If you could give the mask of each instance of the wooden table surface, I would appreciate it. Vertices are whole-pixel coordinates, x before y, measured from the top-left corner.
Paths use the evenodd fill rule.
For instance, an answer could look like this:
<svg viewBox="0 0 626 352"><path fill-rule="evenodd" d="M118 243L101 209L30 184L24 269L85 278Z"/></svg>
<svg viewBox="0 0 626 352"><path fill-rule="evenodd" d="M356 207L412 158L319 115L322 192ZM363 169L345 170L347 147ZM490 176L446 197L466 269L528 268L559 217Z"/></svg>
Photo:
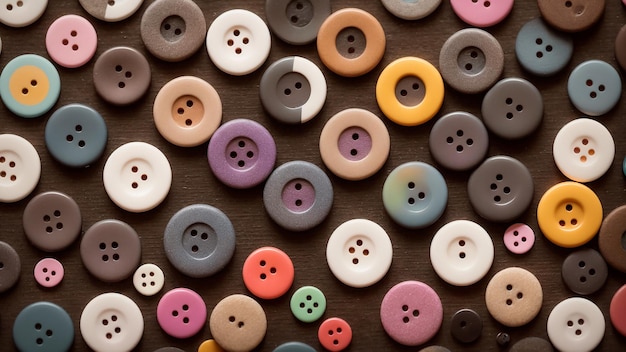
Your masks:
<svg viewBox="0 0 626 352"><path fill-rule="evenodd" d="M516 60L514 50L515 36L523 24L540 15L535 0L518 0L506 21L488 29L500 42L506 55L503 77L523 77L534 83L544 95L545 111L542 125L532 136L512 143L491 135L488 155L509 155L524 162L536 182L532 205L517 221L529 224L538 235L534 248L526 256L508 253L501 238L508 224L496 224L480 218L470 207L466 189L469 172L452 172L439 167L446 180L450 193L445 213L432 227L410 231L394 223L383 209L381 190L388 173L402 163L419 160L435 165L428 148L428 136L434 121L446 113L462 110L480 116L481 95L468 96L447 88L444 104L436 118L419 127L401 127L384 118L375 101L375 82L383 68L397 58L416 55L438 66L439 51L446 38L467 25L457 18L447 0L430 16L420 21L403 21L389 14L378 0L332 0L332 10L357 6L375 15L384 27L388 43L382 62L370 73L358 78L342 78L322 66L314 45L290 46L273 36L271 55L261 69L245 77L233 77L219 71L210 60L204 46L188 60L177 64L163 62L148 54L139 35L140 16L152 0L146 1L135 15L120 23L106 23L89 16L76 1L51 1L42 19L22 30L0 26L2 42L1 67L22 53L33 53L48 57L43 41L48 27L59 16L72 13L87 17L98 30L98 55L114 46L131 46L145 54L152 68L152 85L143 99L128 107L113 107L98 97L92 83L93 60L77 70L58 67L62 83L61 97L53 110L69 103L87 104L100 112L108 124L109 138L104 156L88 169L70 169L53 160L44 145L44 128L50 113L36 119L21 119L0 105L0 133L18 134L29 140L41 155L42 173L40 184L29 197L14 204L0 204L0 240L10 243L19 253L22 261L22 276L16 287L0 295L0 350L13 350L12 325L17 314L28 304L43 300L62 305L73 319L75 331L74 352L88 349L79 332L79 317L84 306L97 294L111 291L126 294L141 307L146 329L137 350L150 351L162 346L175 346L191 352L211 336L207 323L198 335L182 340L168 337L156 322L156 306L161 294L175 287L189 287L203 296L209 313L220 299L234 293L248 294L240 275L244 260L256 247L273 246L283 249L292 258L296 272L292 289L282 298L261 302L268 318L268 332L258 351L269 351L286 341L302 341L322 351L316 335L320 321L308 325L295 320L288 307L291 294L302 285L317 285L327 296L327 309L323 319L338 316L350 322L354 335L349 351L417 351L397 344L384 333L378 312L383 295L394 285L405 280L421 280L437 290L445 308L442 329L425 345L440 344L452 350L482 351L499 350L495 337L500 332L510 333L512 343L530 335L547 338L546 322L551 309L562 300L576 295L561 282L561 263L571 251L554 246L540 234L536 219L536 206L542 194L551 186L566 179L556 167L551 154L553 139L562 125L581 116L567 98L566 83L570 71L584 60L599 59L618 67L614 54L614 38L626 19L626 9L619 0L608 0L602 21L586 32L574 35L575 52L567 68L552 78L538 78L523 71ZM293 160L305 160L317 164L329 174L335 191L333 209L325 222L311 230L296 234L280 228L267 216L262 201L262 185L248 190L235 190L222 185L211 172L206 159L206 144L193 148L181 148L170 144L158 134L152 119L152 104L159 89L169 80L182 75L195 75L214 85L223 102L223 122L241 117L256 120L268 128L277 142L277 165ZM34 195L47 191L61 191L75 198L82 210L84 231L99 220L113 218L127 222L141 235L143 263L155 263L162 268L167 279L162 293L153 297L144 297L135 291L131 278L115 284L103 283L91 276L82 265L79 253L80 239L63 252L47 254L29 245L20 222L25 205ZM161 238L167 221L178 209L193 203L211 204L225 212L234 224L238 241L234 257L224 271L205 279L191 279L179 273L166 260ZM383 169L365 181L351 182L340 179L324 167L319 154L318 139L325 122L338 111L353 107L368 109L382 118L391 136L391 153ZM173 170L173 184L167 199L155 209L138 215L117 208L103 191L102 170L108 155L123 143L142 140L159 147L169 159ZM258 94L259 79L269 64L290 54L304 56L322 68L328 82L328 98L320 115L304 125L290 126L276 122L263 111ZM369 288L355 289L343 285L332 275L325 261L326 242L335 227L352 218L367 218L380 224L392 239L394 254L391 269L381 281ZM496 250L493 266L484 278L470 287L453 287L434 273L428 256L431 238L440 227L457 218L479 222L492 236ZM520 328L505 328L489 316L483 295L487 284L496 271L518 265L535 273L544 289L543 307L535 320ZM623 204L626 187L620 164L626 151L625 99L615 109L598 119L613 133L617 152L612 166L604 177L588 184L600 197L605 214ZM626 275L610 268L609 278L602 289L589 297L603 310L607 324L605 336L597 350L605 351L625 350L626 340L610 324L609 303L616 290L626 282ZM461 308L471 308L481 315L484 325L480 340L465 346L450 337L450 317ZM65 278L60 286L48 290L37 285L32 274L35 263L50 254L65 264ZM197 1L209 25L221 13L232 8L246 8L264 17L264 0ZM584 247L597 248L597 238Z"/></svg>

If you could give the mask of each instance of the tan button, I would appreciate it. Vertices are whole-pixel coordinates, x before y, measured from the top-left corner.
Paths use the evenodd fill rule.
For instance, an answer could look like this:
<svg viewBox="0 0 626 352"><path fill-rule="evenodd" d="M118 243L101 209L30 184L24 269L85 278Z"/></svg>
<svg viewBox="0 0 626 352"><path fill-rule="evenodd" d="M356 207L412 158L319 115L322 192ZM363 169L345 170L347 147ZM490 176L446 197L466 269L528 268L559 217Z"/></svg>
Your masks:
<svg viewBox="0 0 626 352"><path fill-rule="evenodd" d="M605 0L538 0L538 6L542 16L550 25L560 30L570 32L579 32L587 29L600 20L605 8Z"/></svg>
<svg viewBox="0 0 626 352"><path fill-rule="evenodd" d="M383 27L374 16L362 10L353 8L347 8L335 12L326 19L320 28L317 39L317 48L319 56L325 66L337 74L347 77L354 77L362 75L372 70L381 60L385 51L386 40Z"/></svg>
<svg viewBox="0 0 626 352"><path fill-rule="evenodd" d="M239 294L234 294L223 299L216 305L211 314L209 323L211 334L220 347L228 351L237 352L242 351L251 351L259 345L265 336L267 328L267 322L265 313L261 305L251 298L245 295Z"/></svg>
<svg viewBox="0 0 626 352"><path fill-rule="evenodd" d="M502 270L494 275L487 287L485 295L486 305L489 312L495 320L504 325L510 327L518 327L526 324L536 317L541 308L543 299L543 294L541 285L537 278L530 272L522 268L516 267L511 267Z"/></svg>
<svg viewBox="0 0 626 352"><path fill-rule="evenodd" d="M171 143L183 147L189 147L196 146L208 141L220 124L222 117L222 103L216 90L208 83L200 78L189 76L183 76L174 79L164 85L156 96L153 108L153 116L156 127L160 134Z"/></svg>

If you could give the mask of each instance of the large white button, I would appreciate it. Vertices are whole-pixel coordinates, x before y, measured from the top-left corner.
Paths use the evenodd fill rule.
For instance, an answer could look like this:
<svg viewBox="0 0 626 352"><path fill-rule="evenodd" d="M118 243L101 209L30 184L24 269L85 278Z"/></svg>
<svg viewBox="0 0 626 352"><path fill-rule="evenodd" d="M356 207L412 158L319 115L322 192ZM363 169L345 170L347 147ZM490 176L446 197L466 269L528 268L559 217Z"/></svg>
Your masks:
<svg viewBox="0 0 626 352"><path fill-rule="evenodd" d="M6 203L19 201L31 193L38 183L40 178L41 170L41 165L40 158L36 150L30 142L19 136L11 134L0 134L0 202Z"/></svg>
<svg viewBox="0 0 626 352"><path fill-rule="evenodd" d="M153 209L162 202L169 192L172 180L172 172L168 159L159 149L147 143L141 142L131 142L121 146L110 155L104 167L103 174L103 179L105 190L113 202L121 208L131 212L143 212Z"/></svg>
<svg viewBox="0 0 626 352"><path fill-rule="evenodd" d="M547 322L547 330L548 336L553 345L560 351L577 352L581 352L592 351L601 341L604 335L605 329L605 320L602 312L595 303L587 299L579 297L573 297L562 301L554 307L549 316Z"/></svg>
<svg viewBox="0 0 626 352"><path fill-rule="evenodd" d="M0 5L0 22L11 27L25 27L37 21L43 14L47 6L48 0L4 0Z"/></svg>
<svg viewBox="0 0 626 352"><path fill-rule="evenodd" d="M580 182L588 182L596 180L606 173L613 161L615 154L615 146L613 138L611 134L605 126L594 120L586 118L579 118L564 125L556 135L553 146L553 154L555 162L560 171L567 177L572 180Z"/></svg>
<svg viewBox="0 0 626 352"><path fill-rule="evenodd" d="M490 235L477 223L467 220L455 220L443 226L433 237L430 248L430 260L435 271L444 281L456 286L466 286L474 284L484 277L491 267L494 257L494 246Z"/></svg>
<svg viewBox="0 0 626 352"><path fill-rule="evenodd" d="M393 251L390 238L382 227L374 222L364 219L354 219L346 222L337 227L328 240L326 252L326 258L330 269L337 279L349 286L358 288L370 286L382 279L388 271L392 261Z"/></svg>

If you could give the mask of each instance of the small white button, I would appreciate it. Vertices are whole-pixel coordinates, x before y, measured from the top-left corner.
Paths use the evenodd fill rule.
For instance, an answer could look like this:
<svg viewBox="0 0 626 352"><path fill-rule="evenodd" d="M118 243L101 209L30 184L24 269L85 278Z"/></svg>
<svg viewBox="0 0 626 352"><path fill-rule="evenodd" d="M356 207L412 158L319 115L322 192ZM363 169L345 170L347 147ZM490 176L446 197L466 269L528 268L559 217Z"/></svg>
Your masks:
<svg viewBox="0 0 626 352"><path fill-rule="evenodd" d="M153 264L143 264L136 270L133 276L133 284L136 290L140 293L145 296L152 296L159 292L162 288L164 284L164 273L157 265Z"/></svg>
<svg viewBox="0 0 626 352"><path fill-rule="evenodd" d="M0 202L10 203L18 201L29 195L37 185L39 181L41 172L41 165L40 158L36 150L30 142L19 136L11 134L0 134Z"/></svg>
<svg viewBox="0 0 626 352"><path fill-rule="evenodd" d="M48 0L4 0L0 6L0 22L11 27L25 27L37 21L43 14L47 6Z"/></svg>
<svg viewBox="0 0 626 352"><path fill-rule="evenodd" d="M393 251L391 241L388 235L381 226L372 221L364 219L354 219L346 222L337 227L328 240L326 252L326 258L330 269L337 279L349 286L358 288L370 286L382 279L388 271L392 261Z"/></svg>
<svg viewBox="0 0 626 352"><path fill-rule="evenodd" d="M548 336L553 345L560 351L577 352L581 352L592 351L601 341L604 335L605 329L605 320L602 312L595 303L587 299L579 297L573 297L562 301L554 307L549 316L547 322L547 330Z"/></svg>
<svg viewBox="0 0 626 352"><path fill-rule="evenodd" d="M457 286L468 286L477 282L485 276L491 267L494 257L494 246L490 235L477 223L467 220L455 220L443 226L433 237L430 248L430 257L432 265L437 275L450 284Z"/></svg>
<svg viewBox="0 0 626 352"><path fill-rule="evenodd" d="M105 190L113 202L121 208L131 212L143 212L153 209L163 201L169 192L172 180L172 174L171 167L167 158L159 149L147 143L141 142L131 142L121 146L110 155L104 167L103 174L103 179Z"/></svg>

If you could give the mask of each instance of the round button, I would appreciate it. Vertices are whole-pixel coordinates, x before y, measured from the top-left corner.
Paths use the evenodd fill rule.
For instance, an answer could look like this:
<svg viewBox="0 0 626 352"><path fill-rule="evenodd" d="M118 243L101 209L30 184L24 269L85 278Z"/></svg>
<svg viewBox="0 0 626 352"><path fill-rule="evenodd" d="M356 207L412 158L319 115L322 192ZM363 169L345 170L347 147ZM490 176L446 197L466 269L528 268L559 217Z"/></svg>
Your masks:
<svg viewBox="0 0 626 352"><path fill-rule="evenodd" d="M448 348L441 346L433 345L419 350L419 352L451 352Z"/></svg>
<svg viewBox="0 0 626 352"><path fill-rule="evenodd" d="M36 150L29 141L19 136L11 134L0 134L0 202L9 203L16 202L23 199L33 191L39 182L41 171L41 163L40 158Z"/></svg>
<svg viewBox="0 0 626 352"><path fill-rule="evenodd" d="M25 208L23 215L23 222L24 232L30 243L39 249L48 252L54 252L62 250L71 245L81 233L82 223L82 218L79 206L72 198L65 194L58 192L46 192L37 195L31 199Z"/></svg>
<svg viewBox="0 0 626 352"><path fill-rule="evenodd" d="M161 135L172 144L183 147L191 147L200 145L208 141L220 124L222 119L222 103L216 90L208 83L200 78L189 76L183 76L171 80L162 87L156 97L153 106L153 114L155 126Z"/></svg>
<svg viewBox="0 0 626 352"><path fill-rule="evenodd" d="M317 36L317 52L324 65L336 74L346 77L354 77L363 75L371 71L381 60L385 51L386 39L383 27L377 19L368 12L355 8L345 8L335 12L328 16L321 26Z"/></svg>
<svg viewBox="0 0 626 352"><path fill-rule="evenodd" d="M382 168L388 157L390 150L390 139L388 130L380 118L367 110L355 108L350 108L336 114L327 121L321 133L319 144L321 158L328 169L336 175L346 180L361 180L372 176Z"/></svg>
<svg viewBox="0 0 626 352"><path fill-rule="evenodd" d="M615 40L615 57L620 67L624 70L626 70L626 24L619 31Z"/></svg>
<svg viewBox="0 0 626 352"><path fill-rule="evenodd" d="M202 46L206 30L206 23L203 12L197 4L191 0L157 0L150 4L143 14L141 21L140 30L142 41L150 53L159 59L171 62L178 62L189 58Z"/></svg>
<svg viewBox="0 0 626 352"><path fill-rule="evenodd" d="M233 9L223 13L216 18L211 25L206 35L207 52L212 62L221 70L226 73L237 76L245 75L256 71L266 60L269 55L271 44L271 37L269 29L263 20L256 14L247 10L239 9Z"/></svg>
<svg viewBox="0 0 626 352"><path fill-rule="evenodd" d="M623 241L623 234L626 233L626 206L620 206L609 213L604 219L598 235L598 242L600 251L603 257L607 262L612 267L622 272L626 273L626 246Z"/></svg>
<svg viewBox="0 0 626 352"><path fill-rule="evenodd" d="M446 208L448 195L448 190L445 180L439 171L430 165L422 162L409 162L396 167L388 176L383 186L383 204L387 213L397 223L408 228L423 228L432 224L440 218Z"/></svg>
<svg viewBox="0 0 626 352"><path fill-rule="evenodd" d="M570 0L566 1L538 0L537 3L542 16L550 25L562 31L569 32L578 32L583 31L589 28L601 19L604 12L605 4L605 0Z"/></svg>
<svg viewBox="0 0 626 352"><path fill-rule="evenodd" d="M324 75L317 65L307 59L297 56L291 56L278 60L268 67L262 76L259 87L260 99L265 110L274 118L279 121L290 124L299 124L308 122L318 114L326 101L327 91L327 85Z"/></svg>
<svg viewBox="0 0 626 352"><path fill-rule="evenodd" d="M527 337L520 340L511 347L510 352L553 352L554 350L551 343L546 340L542 338L536 337Z"/></svg>
<svg viewBox="0 0 626 352"><path fill-rule="evenodd" d="M165 280L163 271L155 264L148 263L140 266L133 275L133 285L138 292L145 296L152 296L158 293L164 285Z"/></svg>
<svg viewBox="0 0 626 352"><path fill-rule="evenodd" d="M237 119L226 122L218 128L208 144L207 155L209 165L214 174L222 183L234 188L245 189L254 187L265 181L272 171L276 160L276 144L270 132L262 125L256 121L245 119Z"/></svg>
<svg viewBox="0 0 626 352"><path fill-rule="evenodd" d="M316 350L312 347L304 343L298 342L288 342L282 344L275 348L272 352L315 352Z"/></svg>
<svg viewBox="0 0 626 352"><path fill-rule="evenodd" d="M86 167L92 164L100 158L106 147L108 134L106 124L102 116L94 109L85 105L79 104L69 104L58 109L51 115L46 124L45 135L46 146L51 155L58 161L63 164L70 167Z"/></svg>
<svg viewBox="0 0 626 352"><path fill-rule="evenodd" d="M516 139L526 137L536 130L541 123L544 111L543 99L539 90L530 82L520 78L508 78L500 81L489 90L483 99L481 111L485 125L490 131L500 137L507 139Z"/></svg>
<svg viewBox="0 0 626 352"><path fill-rule="evenodd" d="M0 96L8 109L15 114L27 118L39 117L49 111L59 98L61 87L60 77L54 65L44 58L40 56L32 54L24 54L13 59L5 66L0 75Z"/></svg>
<svg viewBox="0 0 626 352"><path fill-rule="evenodd" d="M80 248L80 252L82 261L87 270L93 275L99 279L106 282L118 282L130 276L138 266L141 259L141 243L139 237L133 228L126 223L116 220L102 220L91 226L85 233L81 241Z"/></svg>
<svg viewBox="0 0 626 352"><path fill-rule="evenodd" d="M205 340L198 348L198 352L225 352L217 343L215 340L211 339L207 340Z"/></svg>
<svg viewBox="0 0 626 352"><path fill-rule="evenodd" d="M548 336L551 342L557 350L566 351L591 351L601 342L605 331L605 320L602 312L595 303L587 299L579 297L574 297L563 300L553 308L548 317L547 324L547 330Z"/></svg>
<svg viewBox="0 0 626 352"><path fill-rule="evenodd" d="M591 295L603 287L608 275L608 270L606 262L596 250L590 248L586 248L573 252L564 260L561 271L564 283L572 291L581 295Z"/></svg>
<svg viewBox="0 0 626 352"><path fill-rule="evenodd" d="M99 96L109 103L116 105L124 105L133 103L139 100L146 92L150 86L151 78L151 71L150 66L146 58L138 51L129 47L114 47L101 54L95 62L93 70L93 81L95 89Z"/></svg>
<svg viewBox="0 0 626 352"><path fill-rule="evenodd" d="M207 277L216 273L224 268L232 258L235 248L235 232L232 224L228 217L220 210L209 205L196 204L185 207L172 216L165 229L163 239L165 253L169 261L178 270L189 277L200 278Z"/></svg>
<svg viewBox="0 0 626 352"><path fill-rule="evenodd" d="M451 320L451 328L450 330L453 337L460 342L467 344L476 341L482 333L483 324L480 316L474 311L470 309L461 309L454 314Z"/></svg>
<svg viewBox="0 0 626 352"><path fill-rule="evenodd" d="M247 296L239 294L235 294L224 298L216 305L211 314L209 323L211 334L218 344L224 349L229 351L238 352L251 351L259 345L265 336L267 329L267 321L265 313L261 305L251 298Z"/></svg>
<svg viewBox="0 0 626 352"><path fill-rule="evenodd" d="M478 165L485 157L487 153L489 145L489 139L487 130L481 120L472 114L465 112L452 112L438 119L433 126L429 138L429 146L431 154L436 162L449 169L457 171L461 171L471 169Z"/></svg>
<svg viewBox="0 0 626 352"><path fill-rule="evenodd" d="M616 291L611 300L609 312L612 325L621 335L626 336L626 317L623 313L626 309L626 284Z"/></svg>
<svg viewBox="0 0 626 352"><path fill-rule="evenodd" d="M523 254L528 252L533 246L535 242L535 236L534 232L531 227L525 224L517 223L512 225L507 228L504 234L503 240L506 247L510 252L517 254Z"/></svg>
<svg viewBox="0 0 626 352"><path fill-rule="evenodd" d="M308 323L316 321L324 314L326 307L326 298L321 290L313 286L303 286L294 292L291 298L290 303L291 312L300 321Z"/></svg>
<svg viewBox="0 0 626 352"><path fill-rule="evenodd" d="M80 328L81 334L84 340L91 349L101 351L107 350L126 351L133 350L140 340L143 334L144 328L144 321L141 311L135 302L126 296L118 293L103 293L93 298L84 308L81 314L80 321Z"/></svg>
<svg viewBox="0 0 626 352"><path fill-rule="evenodd" d="M274 299L280 297L286 293L292 285L294 278L294 267L292 262L288 255L280 249L272 247L262 247L252 252L246 259L244 263L242 272L244 284L249 291L256 296L263 299Z"/></svg>
<svg viewBox="0 0 626 352"><path fill-rule="evenodd" d="M318 225L326 218L332 207L333 199L333 190L332 185L328 177L320 168L313 164L305 161L292 161L284 164L275 169L266 182L263 192L263 202L268 215L280 226L291 231L305 231Z"/></svg>
<svg viewBox="0 0 626 352"><path fill-rule="evenodd" d="M119 147L110 155L104 167L103 174L103 181L106 192L113 202L122 209L132 212L143 212L153 209L163 201L169 192L172 180L172 171L167 157L158 149L152 145L144 142L130 142Z"/></svg>
<svg viewBox="0 0 626 352"><path fill-rule="evenodd" d="M23 0L19 1L9 0L4 2L3 6L0 7L0 22L8 26L18 28L27 26L38 20L43 14L47 8L48 0Z"/></svg>
<svg viewBox="0 0 626 352"><path fill-rule="evenodd" d="M477 223L467 220L456 220L446 224L437 231L430 244L430 258L432 266L439 277L451 285L460 286L468 286L477 282L485 276L491 267L494 257L494 247L490 235Z"/></svg>
<svg viewBox="0 0 626 352"><path fill-rule="evenodd" d="M495 1L483 0L451 0L451 5L453 10L458 17L466 23L472 26L479 27L490 27L503 21L508 16L512 9L514 4L514 0Z"/></svg>
<svg viewBox="0 0 626 352"><path fill-rule="evenodd" d="M352 330L349 324L344 320L340 318L329 318L321 324L318 330L318 339L320 343L326 350L333 351L341 351L347 348L350 344L352 340Z"/></svg>
<svg viewBox="0 0 626 352"><path fill-rule="evenodd" d="M441 74L446 83L459 92L471 94L479 93L491 87L498 79L503 72L504 62L504 55L503 50L496 38L486 31L474 28L460 30L448 38L441 48L439 59Z"/></svg>
<svg viewBox="0 0 626 352"><path fill-rule="evenodd" d="M421 19L431 14L438 8L442 1L442 0L411 1L402 0L380 0L386 9L396 17L406 20L416 20Z"/></svg>
<svg viewBox="0 0 626 352"><path fill-rule="evenodd" d="M157 320L161 328L170 336L183 339L193 336L203 328L206 321L207 313L206 306L201 296L196 292L186 288L176 288L165 293L161 298L157 306Z"/></svg>
<svg viewBox="0 0 626 352"><path fill-rule="evenodd" d="M64 268L62 264L57 260L53 258L44 258L37 263L34 268L34 276L37 283L44 287L50 288L58 285L62 280L64 276Z"/></svg>
<svg viewBox="0 0 626 352"><path fill-rule="evenodd" d="M444 98L444 85L440 72L430 63L423 59L415 57L405 57L396 60L389 64L381 73L376 84L376 98L378 106L387 118L398 124L406 126L415 126L425 123L434 117L442 106Z"/></svg>
<svg viewBox="0 0 626 352"><path fill-rule="evenodd" d="M517 35L515 43L515 53L518 61L522 67L533 74L540 76L550 76L555 74L561 70L567 65L571 58L573 53L574 45L572 37L564 33L555 30L550 27L540 18L535 18L523 25Z"/></svg>
<svg viewBox="0 0 626 352"><path fill-rule="evenodd" d="M561 247L570 248L581 246L591 240L599 230L603 216L602 205L597 195L587 186L574 182L569 181L556 184L546 191L538 203L537 212L537 221L542 232L548 240Z"/></svg>
<svg viewBox="0 0 626 352"><path fill-rule="evenodd" d="M289 44L296 45L302 45L310 43L316 39L319 29L324 21L331 13L331 7L330 0L323 0L319 1L309 0L267 0L265 4L265 13L270 28L274 34L282 40Z"/></svg>
<svg viewBox="0 0 626 352"><path fill-rule="evenodd" d="M329 238L326 248L326 257L329 268L335 277L343 283L349 286L359 288L371 286L381 280L387 273L391 265L393 254L393 250L390 238L383 228L375 222L364 219L354 219L345 222L335 229Z"/></svg>
<svg viewBox="0 0 626 352"><path fill-rule="evenodd" d="M13 340L18 350L23 351L68 351L71 347L74 340L74 326L71 318L67 312L61 307L53 303L47 302L37 302L27 306L18 314L13 323Z"/></svg>
<svg viewBox="0 0 626 352"><path fill-rule="evenodd" d="M568 80L568 95L573 105L580 111L589 116L598 116L603 115L610 111L618 102L621 95L622 87L620 76L615 68L606 62L598 60L592 60L581 63L571 73Z"/></svg>
<svg viewBox="0 0 626 352"><path fill-rule="evenodd" d="M508 333L500 332L496 335L496 342L500 347L504 347L508 345L510 342L511 338L509 334Z"/></svg>
<svg viewBox="0 0 626 352"><path fill-rule="evenodd" d="M417 281L404 281L393 286L385 295L382 301L380 311L381 320L384 330L394 341L407 346L418 346L431 339L440 329L443 319L443 307L440 299L436 292L427 284Z"/></svg>
<svg viewBox="0 0 626 352"><path fill-rule="evenodd" d="M96 30L90 22L81 16L75 15L65 15L55 20L50 26L46 34L45 40L47 52L54 62L64 67L71 68L76 68L84 65L95 55L98 40Z"/></svg>
<svg viewBox="0 0 626 352"><path fill-rule="evenodd" d="M86 11L92 16L100 20L108 22L116 22L121 21L129 17L135 13L143 3L143 0L102 1L92 0L79 0L79 2L85 11Z"/></svg>
<svg viewBox="0 0 626 352"><path fill-rule="evenodd" d="M518 327L527 324L536 317L541 308L543 300L543 293L541 285L538 279L530 272L522 268L516 267L510 267L500 271L494 275L487 286L485 294L485 299L487 308L492 317L497 321L502 324L509 327Z"/></svg>
<svg viewBox="0 0 626 352"><path fill-rule="evenodd" d="M21 262L18 254L7 242L0 241L0 293L5 292L12 288L17 282L19 278L21 270Z"/></svg>
<svg viewBox="0 0 626 352"><path fill-rule="evenodd" d="M158 349L153 352L185 352L185 351L175 347L162 347Z"/></svg>

